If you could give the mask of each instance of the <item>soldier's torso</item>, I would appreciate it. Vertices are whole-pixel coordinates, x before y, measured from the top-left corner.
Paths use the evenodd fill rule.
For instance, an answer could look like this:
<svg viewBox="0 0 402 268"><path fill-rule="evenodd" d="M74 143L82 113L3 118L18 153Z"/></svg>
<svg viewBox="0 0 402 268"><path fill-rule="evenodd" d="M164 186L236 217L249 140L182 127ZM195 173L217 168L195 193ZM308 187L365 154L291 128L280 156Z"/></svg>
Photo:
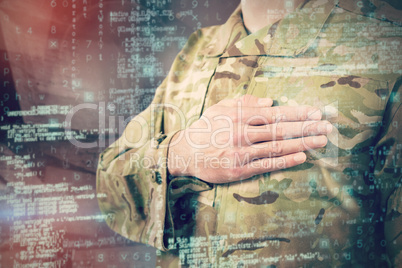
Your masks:
<svg viewBox="0 0 402 268"><path fill-rule="evenodd" d="M331 122L335 129L328 137L328 145L323 149L307 151L307 162L296 167L253 177L240 182L213 186L211 190L183 196L176 205L181 208L181 213L174 215L177 232L183 240L173 246L177 249L189 247L191 237L199 237L191 244L200 250L186 255L188 263L219 263L220 267L242 264L252 266L278 264L282 267L295 267L295 262L300 266L328 267L329 263L335 265L351 265L355 263L367 263L382 256L385 246L376 228L380 228L383 220L378 191L378 181L374 181L374 146L383 122L384 111L391 98L399 98L391 92L389 83L398 75L391 70L397 66L392 56L392 44L402 41L398 32L383 33L389 26L339 10L327 23L307 50L298 56L256 55L242 54L242 43L236 43L219 57L194 57L193 67L182 74L182 79L192 79L180 87L172 88L170 96L172 103L176 103L187 119L197 119L204 110L225 98L234 98L246 94L275 99L277 105L307 105L319 107L324 114L323 118ZM181 128L178 112L172 111L165 119L166 132ZM272 40L258 40L257 49L272 49ZM297 35L297 26L292 32L274 34Z"/></svg>

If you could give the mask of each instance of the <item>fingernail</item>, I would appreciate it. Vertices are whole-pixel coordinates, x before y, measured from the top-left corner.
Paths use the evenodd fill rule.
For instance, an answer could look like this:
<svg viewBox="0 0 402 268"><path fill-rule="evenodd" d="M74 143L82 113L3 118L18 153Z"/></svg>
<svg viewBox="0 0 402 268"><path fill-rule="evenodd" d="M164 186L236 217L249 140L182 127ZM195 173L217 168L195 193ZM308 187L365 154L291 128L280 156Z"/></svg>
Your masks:
<svg viewBox="0 0 402 268"><path fill-rule="evenodd" d="M308 119L316 120L320 120L322 116L321 111L317 109L318 110L310 110L308 113Z"/></svg>
<svg viewBox="0 0 402 268"><path fill-rule="evenodd" d="M317 131L320 133L324 133L322 132L326 131L326 124L324 123L320 123L317 128Z"/></svg>
<svg viewBox="0 0 402 268"><path fill-rule="evenodd" d="M299 162L304 162L306 158L305 154L296 154L298 155L294 156L294 161Z"/></svg>
<svg viewBox="0 0 402 268"><path fill-rule="evenodd" d="M257 102L259 105L264 106L271 106L272 104L272 99L268 98L259 98Z"/></svg>
<svg viewBox="0 0 402 268"><path fill-rule="evenodd" d="M328 133L332 132L332 127L333 129L332 124L328 123L326 127L327 133Z"/></svg>
<svg viewBox="0 0 402 268"><path fill-rule="evenodd" d="M322 136L320 137L319 135L318 137L314 137L313 140L314 145L324 145L326 142L326 138Z"/></svg>
<svg viewBox="0 0 402 268"><path fill-rule="evenodd" d="M317 129L319 133L328 133L332 131L332 126L331 124L326 122L321 122L323 123L320 123Z"/></svg>

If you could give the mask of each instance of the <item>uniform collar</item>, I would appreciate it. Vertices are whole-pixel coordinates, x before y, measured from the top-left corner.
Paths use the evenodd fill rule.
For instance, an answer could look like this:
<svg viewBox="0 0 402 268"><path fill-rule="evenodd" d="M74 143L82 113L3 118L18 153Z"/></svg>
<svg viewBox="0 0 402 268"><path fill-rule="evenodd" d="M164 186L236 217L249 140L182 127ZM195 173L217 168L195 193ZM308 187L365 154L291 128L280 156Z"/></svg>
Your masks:
<svg viewBox="0 0 402 268"><path fill-rule="evenodd" d="M303 53L309 49L313 44L338 1L336 0L310 0L300 6L292 13L287 15L280 21L273 25L269 25L254 33L247 35L242 19L240 6L235 10L226 23L219 28L217 38L211 42L203 52L210 57L215 57L219 56L224 57L252 55L287 56L293 57Z"/></svg>

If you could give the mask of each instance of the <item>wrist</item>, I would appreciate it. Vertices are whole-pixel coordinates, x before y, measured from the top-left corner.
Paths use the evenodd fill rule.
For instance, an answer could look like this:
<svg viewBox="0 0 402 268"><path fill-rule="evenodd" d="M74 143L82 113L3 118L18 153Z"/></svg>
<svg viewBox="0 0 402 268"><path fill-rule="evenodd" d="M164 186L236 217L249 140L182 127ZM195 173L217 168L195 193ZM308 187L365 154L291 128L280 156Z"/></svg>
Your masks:
<svg viewBox="0 0 402 268"><path fill-rule="evenodd" d="M172 138L170 143L169 146L167 156L168 154L167 165L168 171L171 176L185 176L189 175L187 171L188 171L188 167L186 167L187 160L186 154L187 150L185 145L180 137L182 137L182 131L178 131Z"/></svg>

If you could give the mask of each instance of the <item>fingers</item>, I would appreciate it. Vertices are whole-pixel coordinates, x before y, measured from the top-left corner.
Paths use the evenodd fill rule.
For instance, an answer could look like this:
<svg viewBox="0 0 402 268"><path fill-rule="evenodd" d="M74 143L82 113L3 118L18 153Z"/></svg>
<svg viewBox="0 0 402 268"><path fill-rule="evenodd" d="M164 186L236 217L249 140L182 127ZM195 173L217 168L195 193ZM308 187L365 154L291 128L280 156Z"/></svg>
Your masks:
<svg viewBox="0 0 402 268"><path fill-rule="evenodd" d="M279 106L275 107L242 107L240 112L237 113L241 115L241 121L245 122L246 124L253 125L271 124L281 122L291 122L311 120L321 120L322 116L321 111L317 108L309 106Z"/></svg>
<svg viewBox="0 0 402 268"><path fill-rule="evenodd" d="M225 158L225 162L230 164L224 170L213 168L214 172L206 173L207 168L196 169L204 171L196 174L200 179L215 183L225 183L248 178L255 175L296 166L306 161L306 156L304 151L324 147L327 143L326 135L332 131L332 125L326 121L321 121L322 114L318 108L309 106L282 106L272 107L273 101L269 98L257 98L248 94L236 99L225 99L207 109L203 114L204 122L201 128L203 132L195 136L201 140L210 140L206 144L212 145L204 148L197 148L207 155L206 158L217 159ZM208 127L204 129L207 122ZM203 121L199 120L195 123Z"/></svg>
<svg viewBox="0 0 402 268"><path fill-rule="evenodd" d="M281 156L315 149L323 147L327 144L328 140L326 136L322 135L317 136L313 136L301 138L287 140L267 142L256 144L247 148L244 147L245 151L250 154L250 159L273 157Z"/></svg>
<svg viewBox="0 0 402 268"><path fill-rule="evenodd" d="M301 164L306 161L306 156L303 152L299 152L294 154L286 155L279 157L258 159L248 163L246 165L237 167L230 170L230 175L231 181L236 181L246 179L256 175L279 170L292 167Z"/></svg>
<svg viewBox="0 0 402 268"><path fill-rule="evenodd" d="M243 95L242 97L233 99L225 99L219 102L217 106L226 107L226 110L220 109L218 114L221 115L225 114L231 118L234 122L243 122L247 124L254 125L271 124L281 122L291 122L311 120L321 120L322 114L318 108L309 106L282 106L272 107L273 100L269 98L260 98L250 95Z"/></svg>
<svg viewBox="0 0 402 268"><path fill-rule="evenodd" d="M242 148L242 150L235 153L233 167L227 171L229 173L229 177L236 181L248 178L255 175L287 168L298 165L306 161L306 156L303 151L315 149L326 146L328 139L323 135L320 136L308 137L296 139L270 142L259 144L255 147Z"/></svg>
<svg viewBox="0 0 402 268"><path fill-rule="evenodd" d="M274 101L270 98L259 98L252 95L250 95L246 94L238 98L232 99L225 99L219 102L219 104L224 106L231 107L235 107L239 106L244 107L268 107L272 106L273 102Z"/></svg>
<svg viewBox="0 0 402 268"><path fill-rule="evenodd" d="M259 142L271 141L288 139L322 134L323 135L329 134L332 130L332 125L327 121L304 121L300 122L283 122L275 124L255 126L246 125L243 132L243 144L251 145L251 144Z"/></svg>

